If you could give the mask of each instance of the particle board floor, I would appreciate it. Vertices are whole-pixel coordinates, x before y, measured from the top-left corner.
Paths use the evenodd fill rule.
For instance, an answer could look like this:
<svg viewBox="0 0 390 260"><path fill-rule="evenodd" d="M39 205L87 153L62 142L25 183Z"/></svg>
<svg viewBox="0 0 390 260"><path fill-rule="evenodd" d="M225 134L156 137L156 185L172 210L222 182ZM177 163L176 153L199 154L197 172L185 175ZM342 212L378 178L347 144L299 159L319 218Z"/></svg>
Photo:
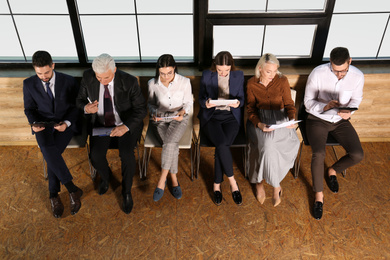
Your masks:
<svg viewBox="0 0 390 260"><path fill-rule="evenodd" d="M64 152L64 157L74 177L74 182L84 190L81 211L74 216L70 215L68 194L64 188L60 196L65 205L65 211L61 220L51 216L48 194L48 185L43 176L41 152L34 146L0 146L0 259L363 259L390 259L390 143L363 143L365 154L364 161L357 166L348 169L346 179L339 175L340 190L339 194L332 194L325 184L324 217L319 221L311 217L311 206L313 202L310 168L310 147L304 147L300 173L296 180L290 172L281 184L284 190L281 204L274 209L271 199L272 188L266 185L267 199L263 206L255 200L253 186L244 178L240 150L233 150L235 175L243 196L243 203L240 207L234 204L227 180L222 184L223 202L219 207L212 203L213 161L213 148L201 148L201 164L199 178L192 183L189 171L189 151L180 151L179 170L179 179L183 192L183 199L175 200L167 188L162 199L158 203L151 200L159 175L160 149L153 149L147 180L141 181L136 174L132 191L135 204L131 215L126 215L121 210L120 164L117 151L109 151L108 156L114 175L109 191L103 197L97 194L96 185L90 178L86 153L84 149L69 149ZM330 166L334 159L329 147L325 166Z"/></svg>

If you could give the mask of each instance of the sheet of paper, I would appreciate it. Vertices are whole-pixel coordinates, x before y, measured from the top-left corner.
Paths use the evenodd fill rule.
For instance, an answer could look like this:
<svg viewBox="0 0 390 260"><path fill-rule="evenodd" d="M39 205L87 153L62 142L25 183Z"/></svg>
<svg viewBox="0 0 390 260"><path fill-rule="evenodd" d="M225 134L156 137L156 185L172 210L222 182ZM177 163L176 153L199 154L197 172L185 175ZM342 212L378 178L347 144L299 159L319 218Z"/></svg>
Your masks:
<svg viewBox="0 0 390 260"><path fill-rule="evenodd" d="M302 120L290 120L290 121L279 124L270 125L268 128L271 129L276 129L285 127L296 124Z"/></svg>
<svg viewBox="0 0 390 260"><path fill-rule="evenodd" d="M171 116L163 117L159 116L161 117L156 117L156 119L171 119L179 117L177 116Z"/></svg>
<svg viewBox="0 0 390 260"><path fill-rule="evenodd" d="M93 136L109 136L114 127L95 127L97 128L93 128L92 133Z"/></svg>
<svg viewBox="0 0 390 260"><path fill-rule="evenodd" d="M231 104L236 103L239 101L236 99L229 99L227 100L210 100L209 103L212 104L216 104L218 106L225 106Z"/></svg>

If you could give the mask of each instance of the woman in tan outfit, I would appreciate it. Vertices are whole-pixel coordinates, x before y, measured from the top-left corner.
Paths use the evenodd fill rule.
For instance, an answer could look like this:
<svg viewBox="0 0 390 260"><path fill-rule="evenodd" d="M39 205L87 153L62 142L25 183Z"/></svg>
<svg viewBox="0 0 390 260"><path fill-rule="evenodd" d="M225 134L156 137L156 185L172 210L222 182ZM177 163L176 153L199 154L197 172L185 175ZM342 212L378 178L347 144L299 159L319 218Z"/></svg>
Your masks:
<svg viewBox="0 0 390 260"><path fill-rule="evenodd" d="M274 187L273 198L273 205L276 206L280 204L281 200L282 190L279 184L284 178L289 170L293 166L299 147L299 140L295 131L296 125L292 124L286 127L274 129L269 125L275 125L290 121L295 119L296 110L291 95L290 87L287 78L278 71L279 66L279 62L275 56L267 53L260 58L255 70L255 76L248 80L247 87L247 106L248 120L247 124L248 146L248 159L247 164L250 181L252 183L256 183L256 196L259 202L263 204L266 197L263 180Z"/></svg>

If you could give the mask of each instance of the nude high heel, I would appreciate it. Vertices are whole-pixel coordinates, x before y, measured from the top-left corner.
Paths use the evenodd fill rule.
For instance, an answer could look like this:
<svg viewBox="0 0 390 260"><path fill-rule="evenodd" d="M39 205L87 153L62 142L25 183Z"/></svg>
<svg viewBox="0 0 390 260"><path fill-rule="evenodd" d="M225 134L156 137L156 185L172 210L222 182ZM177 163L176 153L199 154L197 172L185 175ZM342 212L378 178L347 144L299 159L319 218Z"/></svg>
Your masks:
<svg viewBox="0 0 390 260"><path fill-rule="evenodd" d="M258 194L257 193L256 199L261 203L259 204L263 204L265 202L266 196L264 195L265 196Z"/></svg>
<svg viewBox="0 0 390 260"><path fill-rule="evenodd" d="M273 203L274 207L278 206L281 202L281 197L283 193L281 188L281 190L280 189L279 194L278 198L273 198L272 201L273 199Z"/></svg>

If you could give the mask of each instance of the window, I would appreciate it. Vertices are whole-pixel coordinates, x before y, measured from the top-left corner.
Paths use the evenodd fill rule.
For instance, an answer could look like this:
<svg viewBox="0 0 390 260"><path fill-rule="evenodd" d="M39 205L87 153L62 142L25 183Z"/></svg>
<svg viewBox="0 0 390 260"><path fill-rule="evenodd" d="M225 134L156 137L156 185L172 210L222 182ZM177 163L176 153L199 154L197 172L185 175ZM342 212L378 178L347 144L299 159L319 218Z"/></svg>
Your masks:
<svg viewBox="0 0 390 260"><path fill-rule="evenodd" d="M316 65L328 60L331 49L337 46L343 46L348 48L354 61L369 62L379 62L390 61L390 1L376 0L366 1L344 0L302 0L298 1L282 0L115 0L106 1L84 0L0 0L0 34L5 35L0 42L0 63L10 64L17 63L30 64L33 53L37 50L48 50L56 63L75 63L88 66L95 57L103 53L108 53L114 57L117 62L135 66L140 63L154 64L160 55L167 53L173 54L177 62L205 67L210 65L214 56L221 50L231 51L238 65L254 66L262 54L268 52L275 54L283 64L302 65Z"/></svg>

